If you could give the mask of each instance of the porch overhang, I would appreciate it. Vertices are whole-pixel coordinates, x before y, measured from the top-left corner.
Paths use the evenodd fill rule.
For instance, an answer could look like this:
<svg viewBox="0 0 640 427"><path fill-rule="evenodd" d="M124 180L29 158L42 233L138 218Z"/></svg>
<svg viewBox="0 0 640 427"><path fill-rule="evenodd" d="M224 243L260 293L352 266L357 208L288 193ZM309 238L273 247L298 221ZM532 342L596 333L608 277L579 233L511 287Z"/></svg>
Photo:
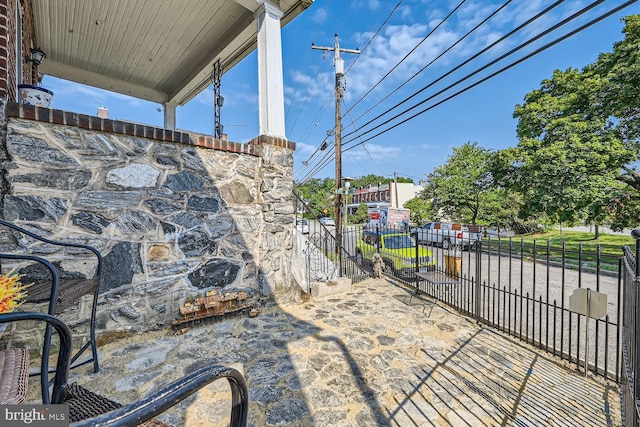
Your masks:
<svg viewBox="0 0 640 427"><path fill-rule="evenodd" d="M219 60L224 74L257 48L257 23L255 13L265 0L191 0L187 2L166 0L120 0L116 3L100 0L32 0L36 44L48 55L39 68L41 73L166 105L180 106L185 104L212 83L213 65ZM314 0L282 0L274 3L283 13L281 25L285 25L311 5Z"/></svg>

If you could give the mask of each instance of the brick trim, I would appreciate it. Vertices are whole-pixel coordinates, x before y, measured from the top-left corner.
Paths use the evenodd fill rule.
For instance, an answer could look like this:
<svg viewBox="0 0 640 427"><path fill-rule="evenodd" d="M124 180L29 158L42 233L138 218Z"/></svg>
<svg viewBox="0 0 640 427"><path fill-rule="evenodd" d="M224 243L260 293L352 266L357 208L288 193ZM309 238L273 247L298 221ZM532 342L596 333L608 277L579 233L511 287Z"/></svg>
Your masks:
<svg viewBox="0 0 640 427"><path fill-rule="evenodd" d="M288 149L294 151L296 147L294 142L289 141L285 139L266 135L260 135L249 142L248 144L259 146L260 145L270 145Z"/></svg>
<svg viewBox="0 0 640 427"><path fill-rule="evenodd" d="M135 137L143 137L160 141L172 142L201 147L207 149L259 156L261 151L257 145L274 145L295 150L295 144L282 139L260 136L245 144L215 138L211 136L187 132L174 131L141 124L112 120L54 109L36 107L14 102L7 102L6 113L7 117L11 117L37 121L47 123L77 127L83 129L127 135Z"/></svg>

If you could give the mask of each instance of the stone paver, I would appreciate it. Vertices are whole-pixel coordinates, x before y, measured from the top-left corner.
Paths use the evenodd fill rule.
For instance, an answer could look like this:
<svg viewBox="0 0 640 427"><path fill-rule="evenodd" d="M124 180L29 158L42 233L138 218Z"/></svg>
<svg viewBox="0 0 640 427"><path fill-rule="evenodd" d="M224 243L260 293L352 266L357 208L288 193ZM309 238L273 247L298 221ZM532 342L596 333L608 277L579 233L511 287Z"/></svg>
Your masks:
<svg viewBox="0 0 640 427"><path fill-rule="evenodd" d="M258 318L237 317L191 327L187 333L177 336L167 331L146 334L116 341L101 348L101 372L92 375L81 368L74 371L72 380L123 403L131 402L200 367L216 363L232 366L244 373L250 388L249 424L255 426L574 426L621 426L618 385L577 372L551 356L531 348L501 333L480 327L470 319L440 306L413 299L409 302L404 289L386 280L369 279L353 285L351 292L313 300L297 306L263 308ZM224 425L228 420L230 396L226 382L218 381L159 418L174 425Z"/></svg>

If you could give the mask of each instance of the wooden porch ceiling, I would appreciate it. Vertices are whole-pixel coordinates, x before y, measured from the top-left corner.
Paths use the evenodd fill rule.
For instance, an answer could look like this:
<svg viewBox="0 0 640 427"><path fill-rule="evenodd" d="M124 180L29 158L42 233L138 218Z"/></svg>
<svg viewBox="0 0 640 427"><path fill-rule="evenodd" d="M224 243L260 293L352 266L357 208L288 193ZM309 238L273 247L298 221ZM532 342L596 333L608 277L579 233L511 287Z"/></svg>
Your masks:
<svg viewBox="0 0 640 427"><path fill-rule="evenodd" d="M41 73L155 102L182 106L212 83L213 64L219 60L224 74L256 48L257 25L254 13L263 1L256 0L79 0L32 0L34 22L37 44L47 55L39 69ZM282 27L312 4L314 0L280 0L278 4L283 13Z"/></svg>

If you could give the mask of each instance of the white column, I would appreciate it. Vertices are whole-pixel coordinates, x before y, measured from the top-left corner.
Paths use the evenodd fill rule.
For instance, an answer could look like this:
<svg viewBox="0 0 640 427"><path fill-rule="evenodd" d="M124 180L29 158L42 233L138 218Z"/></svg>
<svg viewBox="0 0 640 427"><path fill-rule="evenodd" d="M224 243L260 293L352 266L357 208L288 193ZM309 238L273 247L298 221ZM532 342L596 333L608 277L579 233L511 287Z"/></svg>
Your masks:
<svg viewBox="0 0 640 427"><path fill-rule="evenodd" d="M176 127L176 105L165 103L163 103L164 109L164 129L172 130L175 131Z"/></svg>
<svg viewBox="0 0 640 427"><path fill-rule="evenodd" d="M286 139L285 132L284 109L284 92L282 58L281 29L280 19L283 15L282 11L273 5L265 2L257 9L255 14L258 26L257 43L259 83L259 111L260 135L266 135Z"/></svg>

